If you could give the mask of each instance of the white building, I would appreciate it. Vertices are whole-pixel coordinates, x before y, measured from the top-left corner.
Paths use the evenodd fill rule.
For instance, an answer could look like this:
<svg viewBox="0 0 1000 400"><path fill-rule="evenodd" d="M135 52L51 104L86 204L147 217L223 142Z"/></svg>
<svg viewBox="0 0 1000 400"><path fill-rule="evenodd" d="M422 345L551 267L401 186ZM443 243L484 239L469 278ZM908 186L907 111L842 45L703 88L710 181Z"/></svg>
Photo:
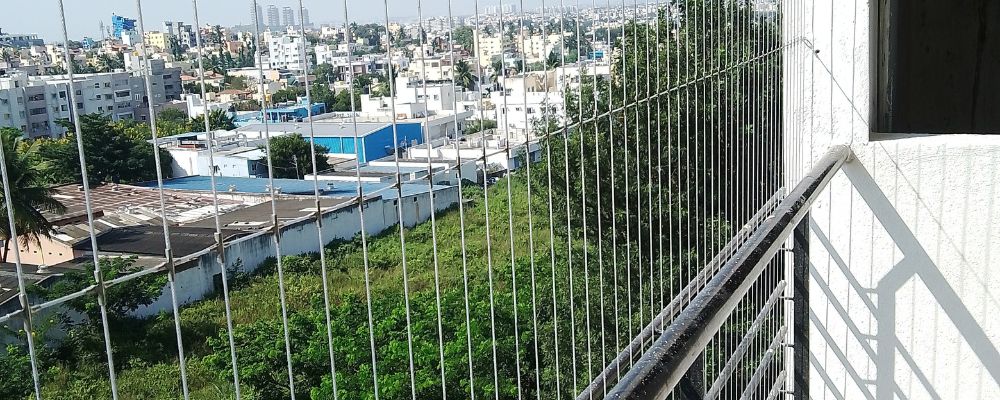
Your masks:
<svg viewBox="0 0 1000 400"><path fill-rule="evenodd" d="M270 68L281 69L288 69L302 71L306 65L305 52L305 41L301 36L295 35L283 35L277 36L265 35L268 43Z"/></svg>
<svg viewBox="0 0 1000 400"><path fill-rule="evenodd" d="M563 124L565 120L565 104L563 92L558 90L555 86L555 80L551 79L552 71L540 73L531 73L507 78L502 80L503 90L491 92L489 98L492 108L489 114L493 120L497 121L498 132L504 135L509 133L511 137L520 140L529 140L535 138L534 132L536 128L547 120L555 124Z"/></svg>

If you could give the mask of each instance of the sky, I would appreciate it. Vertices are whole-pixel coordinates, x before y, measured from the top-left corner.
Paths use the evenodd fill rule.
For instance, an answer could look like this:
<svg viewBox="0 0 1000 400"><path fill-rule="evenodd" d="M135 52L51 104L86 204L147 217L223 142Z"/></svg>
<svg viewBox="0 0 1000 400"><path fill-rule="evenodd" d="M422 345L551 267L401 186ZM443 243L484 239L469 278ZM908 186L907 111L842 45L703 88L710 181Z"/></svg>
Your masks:
<svg viewBox="0 0 1000 400"><path fill-rule="evenodd" d="M46 42L61 41L62 36L57 0L0 0L4 3L0 17L0 29L9 33L38 33ZM109 25L112 13L130 17L136 17L136 0L65 0L69 38L78 40L85 36L100 38L99 21ZM417 0L347 0L351 19L357 23L384 21L384 1L389 1L390 19L411 20L417 16ZM227 26L251 24L252 0L199 0L199 16L202 24L217 24ZM145 0L142 6L147 31L162 30L162 22L166 20L193 23L193 4L188 0ZM343 23L343 0L302 0L308 10L313 24ZM423 13L425 17L447 15L448 0L423 0ZM455 16L470 15L474 12L474 0L451 0ZM267 5L273 4L279 7L289 6L296 9L296 20L298 19L297 0L262 0L258 2L266 11ZM523 0L524 8L528 10L537 9L544 0ZM499 4L500 0L480 0L480 10L486 6ZM520 5L522 0L505 0L504 4ZM557 5L560 0L546 0L546 6ZM577 0L563 0L567 6L577 4ZM585 0L580 5L584 7L593 2Z"/></svg>

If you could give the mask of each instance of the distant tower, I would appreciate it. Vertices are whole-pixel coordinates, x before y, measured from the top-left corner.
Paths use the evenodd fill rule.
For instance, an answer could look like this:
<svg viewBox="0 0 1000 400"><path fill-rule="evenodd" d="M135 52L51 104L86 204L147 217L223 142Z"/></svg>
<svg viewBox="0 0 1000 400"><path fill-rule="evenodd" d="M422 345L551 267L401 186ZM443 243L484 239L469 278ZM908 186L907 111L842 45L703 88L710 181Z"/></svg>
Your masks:
<svg viewBox="0 0 1000 400"><path fill-rule="evenodd" d="M277 6L273 5L269 5L267 11L267 24L269 28L273 29L280 26L279 13Z"/></svg>
<svg viewBox="0 0 1000 400"><path fill-rule="evenodd" d="M249 21L251 25L256 21L257 23L257 27L263 30L265 25L264 21L265 15L264 15L262 6L258 5L255 7L251 6L250 17Z"/></svg>
<svg viewBox="0 0 1000 400"><path fill-rule="evenodd" d="M291 7L283 7L282 12L282 24L284 27L295 26L295 18L294 13Z"/></svg>
<svg viewBox="0 0 1000 400"><path fill-rule="evenodd" d="M308 9L304 8L302 8L301 22L304 27L310 27L311 23Z"/></svg>

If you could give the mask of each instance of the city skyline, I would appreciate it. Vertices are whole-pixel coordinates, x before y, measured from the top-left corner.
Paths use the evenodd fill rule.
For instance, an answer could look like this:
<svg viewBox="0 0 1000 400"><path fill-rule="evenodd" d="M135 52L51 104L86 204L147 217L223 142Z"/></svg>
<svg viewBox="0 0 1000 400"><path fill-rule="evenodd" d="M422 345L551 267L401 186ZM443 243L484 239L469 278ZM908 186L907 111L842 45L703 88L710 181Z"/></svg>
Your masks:
<svg viewBox="0 0 1000 400"><path fill-rule="evenodd" d="M111 15L115 14L136 19L135 2L128 0L103 0L97 3L65 3L66 14L75 16L67 21L67 28L70 39L78 40L84 37L101 38L100 24L110 25ZM5 18L0 18L0 27L4 32L24 34L36 33L47 42L58 42L62 40L62 32L57 19L47 24L39 24L36 19L12 17L22 15L58 15L58 5L55 1L38 4L32 3L10 3ZM202 24L216 24L226 26L252 25L250 12L233 12L233 7L240 6L239 10L249 10L252 2L203 2L199 4L199 18ZM194 21L193 10L189 5L180 7L172 3L148 2L143 4L146 29L150 31L161 30L163 21L184 21L190 23ZM316 25L336 23L343 23L343 1L325 2L310 0L302 4L308 9L310 22ZM372 7L370 2L362 0L347 0L352 23L384 22L383 7ZM417 11L410 0L389 0L390 18L403 22L417 18ZM423 18L448 15L447 0L424 1ZM263 10L262 20L267 21L267 6L274 5L280 10L285 7L291 7L298 22L298 1L291 0L258 1ZM456 2L452 1L453 16L467 16L474 13L473 2ZM525 10L530 11L541 6L543 0L523 0ZM486 7L499 5L501 0L484 0L479 3L480 12L485 12ZM520 8L521 1L503 1L504 6L513 4ZM548 0L545 6L552 7L556 0ZM581 2L580 7L588 7L587 2Z"/></svg>

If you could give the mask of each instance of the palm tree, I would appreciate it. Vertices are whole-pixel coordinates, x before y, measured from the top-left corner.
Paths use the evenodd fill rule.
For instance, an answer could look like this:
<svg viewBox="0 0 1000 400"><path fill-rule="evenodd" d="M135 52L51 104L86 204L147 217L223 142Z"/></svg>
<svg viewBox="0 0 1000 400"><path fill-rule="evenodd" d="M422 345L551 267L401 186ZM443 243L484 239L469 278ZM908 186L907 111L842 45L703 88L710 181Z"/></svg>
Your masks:
<svg viewBox="0 0 1000 400"><path fill-rule="evenodd" d="M17 57L17 51L12 48L6 47L2 47L4 48L0 48L0 59L9 67Z"/></svg>
<svg viewBox="0 0 1000 400"><path fill-rule="evenodd" d="M65 206L54 198L55 191L41 183L44 169L38 155L38 142L24 142L22 132L12 128L0 128L0 137L5 157L9 186L4 186L0 191L9 190L12 204L15 228L22 247L32 243L39 244L39 237L49 237L53 227L43 214L45 211L57 213L65 212ZM3 242L3 248L0 254L0 262L6 262L11 248L10 244L13 238L8 217L6 200L0 196L0 238Z"/></svg>
<svg viewBox="0 0 1000 400"><path fill-rule="evenodd" d="M234 118L228 114L225 110L213 110L209 112L209 125L212 130L231 130L236 129ZM204 131L205 124L204 115L200 115L190 120L190 130L193 132L199 132Z"/></svg>
<svg viewBox="0 0 1000 400"><path fill-rule="evenodd" d="M471 70L471 66L464 59L455 64L455 80L460 86L468 90L472 90L475 84L476 79Z"/></svg>
<svg viewBox="0 0 1000 400"><path fill-rule="evenodd" d="M491 83L492 81L494 87L497 88L500 86L500 80L504 72L504 64L502 59L494 59L491 64L491 67L493 71L493 74L491 78Z"/></svg>

